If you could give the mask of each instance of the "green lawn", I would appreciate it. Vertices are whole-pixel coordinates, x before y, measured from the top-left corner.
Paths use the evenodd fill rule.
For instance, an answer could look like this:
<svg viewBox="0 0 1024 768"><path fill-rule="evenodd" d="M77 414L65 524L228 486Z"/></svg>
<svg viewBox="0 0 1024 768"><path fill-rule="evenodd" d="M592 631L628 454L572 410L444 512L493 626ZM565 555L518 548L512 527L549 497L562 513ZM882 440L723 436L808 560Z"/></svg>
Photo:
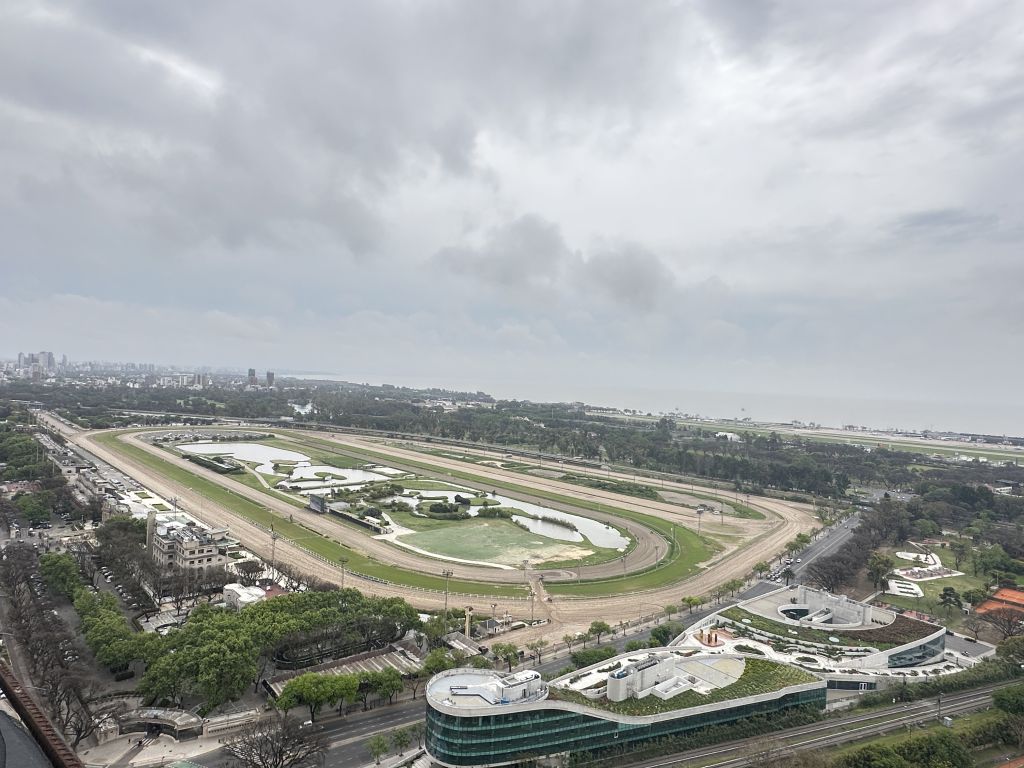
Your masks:
<svg viewBox="0 0 1024 768"><path fill-rule="evenodd" d="M447 483L431 480L419 478L413 479L395 481L404 488L408 490L428 491L432 490L449 491L462 491L463 489Z"/></svg>
<svg viewBox="0 0 1024 768"><path fill-rule="evenodd" d="M591 700L577 693L553 686L549 688L549 697L556 700L560 699L590 704L618 714L634 716L650 715L773 692L791 686L817 682L820 678L798 668L762 659L747 658L741 675L735 682L704 694L689 689L666 700L653 696L648 696L642 699L629 698L620 702L614 702L604 699Z"/></svg>
<svg viewBox="0 0 1024 768"><path fill-rule="evenodd" d="M669 555L657 566L642 572L604 580L567 583L552 583L545 586L550 593L570 596L601 596L654 588L677 582L699 571L699 564L708 560L718 547L715 543L682 526L674 526L675 541L670 547ZM525 495L605 513L621 518L635 521L662 534L669 541L674 527L670 522L634 511L506 482L481 478L469 472L439 468L426 462L409 459L396 460L388 455L361 448L352 453L371 457L373 461L386 465L396 463L450 476L471 485L517 492ZM302 436L300 443L311 441L315 443L324 442L317 438Z"/></svg>
<svg viewBox="0 0 1024 768"><path fill-rule="evenodd" d="M403 536L401 541L434 553L466 559L510 565L516 565L529 558L533 567L537 567L546 560L566 558L567 550L578 550L582 556L593 552L593 547L585 543L561 542L534 534L520 528L511 521L500 518L473 519L451 523L446 523L444 527L421 531Z"/></svg>
<svg viewBox="0 0 1024 768"><path fill-rule="evenodd" d="M334 563L341 557L348 558L348 570L397 584L444 591L445 581L442 577L402 570L372 559L331 539L287 519L235 492L133 445L117 440L118 433L99 434L95 440L114 452L128 456L174 481L191 488L208 499L251 521L267 528L273 525L275 532ZM523 594L521 588L452 579L449 585L451 590L470 594L514 596Z"/></svg>
<svg viewBox="0 0 1024 768"><path fill-rule="evenodd" d="M923 590L925 596L918 598L884 594L878 598L896 606L928 613L943 621L946 626L954 629L961 626L965 617L963 612L954 607L948 611L938 601L944 587L952 587L962 595L964 591L985 588L985 579L970 575L969 559L960 564L959 570L965 571L964 575L924 581L913 582ZM895 551L918 551L908 545L892 549L881 550L884 554L889 554L897 564L897 568L912 567L913 563L896 557ZM954 555L946 548L938 548L933 551L947 568L955 569Z"/></svg>
<svg viewBox="0 0 1024 768"><path fill-rule="evenodd" d="M899 615L891 625L855 630L842 630L831 628L821 630L803 626L790 625L755 614L737 606L733 606L721 612L721 616L746 627L775 635L783 642L805 641L832 647L871 647L881 650L893 648L916 639L923 639L939 629L933 625ZM841 643L831 643L829 637L836 637Z"/></svg>

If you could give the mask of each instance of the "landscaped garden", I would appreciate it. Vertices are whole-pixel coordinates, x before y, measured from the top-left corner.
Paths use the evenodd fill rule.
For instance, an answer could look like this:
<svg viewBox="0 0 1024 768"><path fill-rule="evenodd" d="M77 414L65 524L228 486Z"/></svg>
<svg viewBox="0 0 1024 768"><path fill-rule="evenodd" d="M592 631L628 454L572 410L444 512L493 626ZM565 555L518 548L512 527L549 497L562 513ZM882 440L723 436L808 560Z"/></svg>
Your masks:
<svg viewBox="0 0 1024 768"><path fill-rule="evenodd" d="M885 650L931 635L939 628L934 625L900 615L889 625L860 630L822 630L804 626L789 625L759 615L735 606L722 611L720 615L739 626L773 635L790 642L797 640L834 647L840 645L848 647L870 647ZM841 643L832 643L831 637L837 638Z"/></svg>
<svg viewBox="0 0 1024 768"><path fill-rule="evenodd" d="M741 675L735 682L703 694L690 689L670 698L663 700L653 695L641 699L629 698L620 702L613 702L604 697L595 700L565 688L550 686L548 699L569 701L588 706L595 706L621 715L642 716L655 714L779 691L786 687L816 682L821 678L799 668L762 659L746 658L744 662L744 669Z"/></svg>

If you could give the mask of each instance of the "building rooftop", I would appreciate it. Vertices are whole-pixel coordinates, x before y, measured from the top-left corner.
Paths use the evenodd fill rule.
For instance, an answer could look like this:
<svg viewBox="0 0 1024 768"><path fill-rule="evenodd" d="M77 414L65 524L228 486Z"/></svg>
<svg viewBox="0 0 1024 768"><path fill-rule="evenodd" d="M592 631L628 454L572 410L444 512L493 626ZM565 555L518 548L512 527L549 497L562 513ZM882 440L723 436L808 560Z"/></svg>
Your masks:
<svg viewBox="0 0 1024 768"><path fill-rule="evenodd" d="M428 699L453 707L476 708L490 706L499 706L539 701L547 697L548 687L537 671L529 670L506 674L493 670L455 669L437 675L429 681L426 691Z"/></svg>
<svg viewBox="0 0 1024 768"><path fill-rule="evenodd" d="M643 716L781 691L788 687L818 683L824 687L824 681L816 675L791 665L737 654L714 654L667 648L626 654L551 681L549 698L568 701L626 715Z"/></svg>

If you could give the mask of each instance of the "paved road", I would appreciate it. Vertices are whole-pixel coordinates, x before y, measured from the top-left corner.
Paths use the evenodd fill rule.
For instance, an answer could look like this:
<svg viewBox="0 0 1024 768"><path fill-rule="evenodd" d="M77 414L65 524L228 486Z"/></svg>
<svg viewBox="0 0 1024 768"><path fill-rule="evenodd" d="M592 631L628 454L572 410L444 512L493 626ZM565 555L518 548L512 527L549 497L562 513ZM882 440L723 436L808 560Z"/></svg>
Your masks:
<svg viewBox="0 0 1024 768"><path fill-rule="evenodd" d="M334 768L356 768L373 762L365 746L367 739L376 733L386 732L424 720L425 702L421 698L414 701L408 701L362 713L354 713L342 718L335 715L321 717L322 734L328 739L329 747L325 765ZM233 764L219 749L190 759L194 762L207 768L227 768Z"/></svg>

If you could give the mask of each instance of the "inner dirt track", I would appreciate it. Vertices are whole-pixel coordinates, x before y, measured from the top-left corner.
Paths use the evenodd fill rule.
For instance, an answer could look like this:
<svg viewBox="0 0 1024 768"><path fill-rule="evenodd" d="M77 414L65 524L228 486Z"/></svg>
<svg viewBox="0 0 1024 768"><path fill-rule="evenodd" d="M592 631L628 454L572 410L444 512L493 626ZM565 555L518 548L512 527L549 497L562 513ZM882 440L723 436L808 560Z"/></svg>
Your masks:
<svg viewBox="0 0 1024 768"><path fill-rule="evenodd" d="M514 633L518 642L542 636L554 643L566 632L583 630L597 618L612 624L636 619L639 613L650 614L671 603L676 605L685 595L706 595L728 579L745 577L759 560L771 560L797 533L812 531L816 522L809 505L755 497L748 504L767 516L766 521L727 517L725 522L709 520L717 516L705 513L700 532L725 546L699 573L670 585L641 592L595 597L552 597L550 603L540 573L552 581L575 577L575 571L529 571L529 580L538 597L532 607L536 617L549 619L547 624ZM394 466L446 480L445 470L467 472L477 477L631 509L694 529L698 527L696 512L673 504L652 501L485 465L469 463L389 444L382 440L335 433L273 429L278 436L301 444L303 436L317 437L358 453L361 449L387 455ZM523 573L434 560L355 532L330 518L305 511L223 475L212 472L139 439L140 433L126 433L119 437L207 479L219 483L281 515L290 515L319 533L341 539L348 545L386 564L420 573L451 569L457 578L496 583L522 583ZM62 424L61 429L71 440L166 498L177 497L184 507L208 524L229 527L245 546L269 561L271 545L267 531L126 455L111 451L93 439L98 432L71 432ZM625 561L627 572L647 567L663 557L668 544L660 535L635 522L503 489L502 493L625 527L638 542ZM417 606L436 609L444 604L444 593L360 579L349 573L346 584L371 594L404 597ZM276 558L333 583L340 582L342 572L281 538L276 545ZM531 606L523 599L451 594L451 607L475 601L478 612L487 613L481 601L496 603L499 615L507 610L520 619L530 616ZM619 560L583 568L584 579L622 575L623 565ZM666 481L658 487L682 493L693 490L691 485ZM701 487L699 492L729 502L729 494ZM632 475L601 471L601 476L631 481ZM436 472L406 464L402 460L429 464ZM481 450L480 454L501 458ZM479 453L457 449L459 453Z"/></svg>

